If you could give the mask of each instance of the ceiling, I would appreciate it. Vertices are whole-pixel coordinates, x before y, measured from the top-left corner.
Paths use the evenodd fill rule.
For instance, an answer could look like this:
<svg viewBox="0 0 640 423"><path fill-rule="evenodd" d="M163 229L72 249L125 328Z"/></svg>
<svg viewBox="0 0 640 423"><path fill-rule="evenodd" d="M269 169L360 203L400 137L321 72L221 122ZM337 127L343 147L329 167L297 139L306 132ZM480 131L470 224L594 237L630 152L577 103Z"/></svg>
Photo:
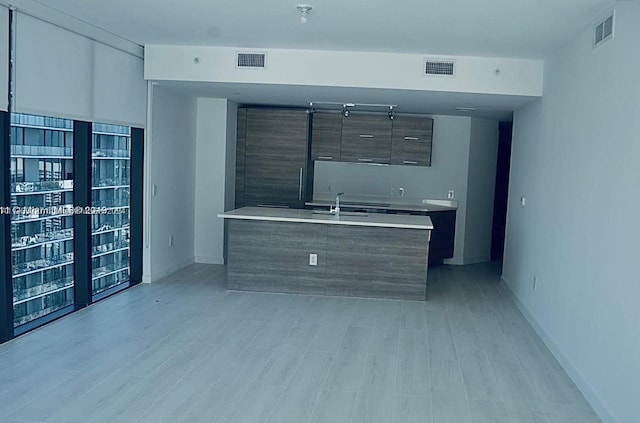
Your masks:
<svg viewBox="0 0 640 423"><path fill-rule="evenodd" d="M445 0L305 0L313 5L307 24L301 24L296 6L299 0L184 0L180 1L156 0L34 0L39 3L73 16L139 44L209 45L260 48L286 48L392 52L532 58L541 58L594 20L604 10L614 3L610 0Z"/></svg>
<svg viewBox="0 0 640 423"><path fill-rule="evenodd" d="M133 42L140 44L204 45L249 48L281 48L485 56L542 59L559 47L613 6L613 0L305 0L313 5L307 24L301 24L296 6L301 0L185 0L179 1L157 0L32 0L37 3L74 17ZM399 104L398 110L415 113L458 114L456 106L472 106L478 109L472 116L500 119L508 119L512 111L531 100L525 97L383 90L241 84L163 83L199 96L227 97L237 102L282 105L306 105L310 101L325 101Z"/></svg>

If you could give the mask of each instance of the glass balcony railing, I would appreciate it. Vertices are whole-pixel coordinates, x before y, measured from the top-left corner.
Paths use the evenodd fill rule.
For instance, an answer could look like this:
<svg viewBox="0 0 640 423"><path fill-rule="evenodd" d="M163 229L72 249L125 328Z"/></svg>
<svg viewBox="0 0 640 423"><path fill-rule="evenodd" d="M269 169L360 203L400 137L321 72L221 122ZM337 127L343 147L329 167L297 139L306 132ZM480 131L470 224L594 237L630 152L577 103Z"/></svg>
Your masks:
<svg viewBox="0 0 640 423"><path fill-rule="evenodd" d="M14 326L17 327L29 322L45 316L56 311L73 304L73 295L71 291L72 287L68 287L56 292L49 293L14 305Z"/></svg>
<svg viewBox="0 0 640 423"><path fill-rule="evenodd" d="M129 244L128 240L122 240L124 241L119 241L107 243L96 246L92 248L92 256L105 255L103 254L114 252L125 249L129 248Z"/></svg>
<svg viewBox="0 0 640 423"><path fill-rule="evenodd" d="M17 126L34 127L38 128L58 130L73 130L73 121L68 119L44 116L16 113L11 113L11 126Z"/></svg>
<svg viewBox="0 0 640 423"><path fill-rule="evenodd" d="M52 191L73 191L73 180L62 180L58 181L27 182L11 183L11 194L17 194L26 193L30 194L37 193L44 193Z"/></svg>
<svg viewBox="0 0 640 423"><path fill-rule="evenodd" d="M13 277L16 278L26 274L50 268L57 267L73 263L74 255L72 252L55 257L39 259L23 263L14 264L13 269Z"/></svg>
<svg viewBox="0 0 640 423"><path fill-rule="evenodd" d="M93 189L105 187L129 187L130 182L129 178L105 178L98 181L93 180L92 187Z"/></svg>
<svg viewBox="0 0 640 423"><path fill-rule="evenodd" d="M58 280L26 288L19 288L14 286L13 295L13 304L16 305L28 301L69 288L73 288L74 284L74 277L67 277Z"/></svg>
<svg viewBox="0 0 640 423"><path fill-rule="evenodd" d="M74 207L75 206L66 204L66 205L53 206L41 208L39 207L32 207L26 206L23 208L19 208L19 213L17 214L12 212L11 223L21 223L38 220L42 220L59 217L72 216Z"/></svg>
<svg viewBox="0 0 640 423"><path fill-rule="evenodd" d="M28 248L52 242L73 239L74 229L61 229L63 230L54 231L27 236L23 236L17 239L12 242L12 250L18 250Z"/></svg>
<svg viewBox="0 0 640 423"><path fill-rule="evenodd" d="M117 223L119 222L104 223L100 225L92 225L92 235L97 235L99 234L113 232L118 230L129 229L129 222L128 221L124 222Z"/></svg>
<svg viewBox="0 0 640 423"><path fill-rule="evenodd" d="M125 208L130 206L129 201L128 199L125 199L121 200L113 200L95 201L91 202L93 207L98 207L103 208L101 207L112 208Z"/></svg>
<svg viewBox="0 0 640 423"><path fill-rule="evenodd" d="M39 146L35 145L11 145L11 155L14 156L43 157L59 157L72 158L73 154L73 149L69 147Z"/></svg>
<svg viewBox="0 0 640 423"><path fill-rule="evenodd" d="M92 275L92 279L97 279L103 277L122 271L128 271L129 267L129 262L127 259L126 261L122 261L114 263L97 268L93 269Z"/></svg>
<svg viewBox="0 0 640 423"><path fill-rule="evenodd" d="M99 158L106 158L129 159L130 155L130 151L126 149L117 149L97 148L92 149L92 158L96 159Z"/></svg>

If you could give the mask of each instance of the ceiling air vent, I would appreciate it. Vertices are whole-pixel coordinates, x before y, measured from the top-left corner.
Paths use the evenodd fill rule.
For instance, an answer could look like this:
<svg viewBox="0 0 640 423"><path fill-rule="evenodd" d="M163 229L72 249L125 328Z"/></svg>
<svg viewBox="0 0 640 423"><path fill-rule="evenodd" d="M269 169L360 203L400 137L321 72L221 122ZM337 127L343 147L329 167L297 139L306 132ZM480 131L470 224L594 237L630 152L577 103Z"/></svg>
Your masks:
<svg viewBox="0 0 640 423"><path fill-rule="evenodd" d="M425 74L433 76L454 76L455 72L455 60L443 60L425 59Z"/></svg>
<svg viewBox="0 0 640 423"><path fill-rule="evenodd" d="M604 42L612 38L613 38L614 20L614 15L612 14L602 21L597 23L594 28L594 47L599 45Z"/></svg>
<svg viewBox="0 0 640 423"><path fill-rule="evenodd" d="M241 68L264 69L266 65L266 53L237 53L237 67Z"/></svg>

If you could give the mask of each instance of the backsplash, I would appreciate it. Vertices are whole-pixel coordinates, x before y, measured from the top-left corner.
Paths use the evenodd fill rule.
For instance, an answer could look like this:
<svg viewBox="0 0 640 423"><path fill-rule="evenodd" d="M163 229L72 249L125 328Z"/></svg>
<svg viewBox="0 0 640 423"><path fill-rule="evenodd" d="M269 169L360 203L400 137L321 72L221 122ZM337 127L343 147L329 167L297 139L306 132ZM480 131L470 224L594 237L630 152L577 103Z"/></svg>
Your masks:
<svg viewBox="0 0 640 423"><path fill-rule="evenodd" d="M408 200L425 198L436 199L447 199L448 191L457 189L446 176L441 174L432 168L403 166L387 166L352 163L315 161L314 195L331 194L343 192L347 195L386 197L396 197ZM402 198L400 188L404 188L404 195Z"/></svg>

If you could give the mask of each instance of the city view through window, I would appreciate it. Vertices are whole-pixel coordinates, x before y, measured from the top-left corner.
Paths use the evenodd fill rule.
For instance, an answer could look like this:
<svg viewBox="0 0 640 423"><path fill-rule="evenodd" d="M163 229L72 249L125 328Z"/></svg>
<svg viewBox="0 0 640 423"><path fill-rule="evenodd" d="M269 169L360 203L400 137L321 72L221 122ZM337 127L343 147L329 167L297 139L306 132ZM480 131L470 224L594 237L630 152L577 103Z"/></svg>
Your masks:
<svg viewBox="0 0 640 423"><path fill-rule="evenodd" d="M74 305L74 212L73 189L74 185L73 150L74 137L72 120L23 114L12 113L10 133L11 155L10 163L11 181L11 245L14 328ZM94 123L91 150L91 270L92 274L91 293L95 296L130 282L130 185L131 131L129 127Z"/></svg>

